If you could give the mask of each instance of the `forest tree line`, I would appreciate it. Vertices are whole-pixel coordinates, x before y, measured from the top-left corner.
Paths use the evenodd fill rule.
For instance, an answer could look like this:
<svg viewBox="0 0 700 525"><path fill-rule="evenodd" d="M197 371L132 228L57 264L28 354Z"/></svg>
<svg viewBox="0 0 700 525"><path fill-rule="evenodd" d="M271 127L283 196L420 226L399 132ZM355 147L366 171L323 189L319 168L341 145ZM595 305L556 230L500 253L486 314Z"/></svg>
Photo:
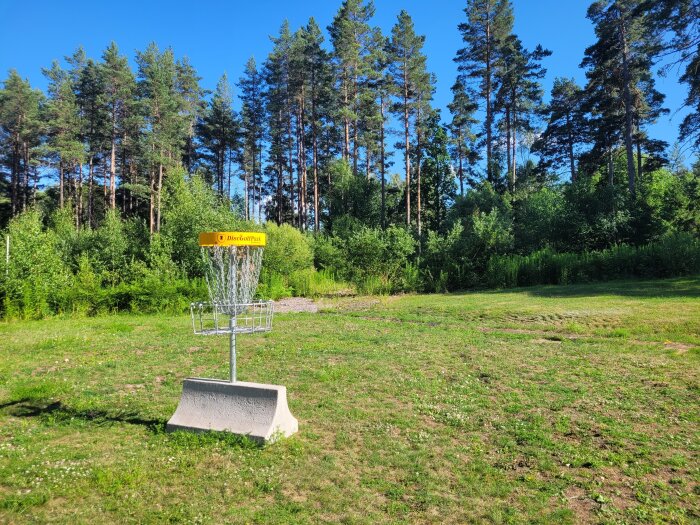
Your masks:
<svg viewBox="0 0 700 525"><path fill-rule="evenodd" d="M76 229L98 230L110 214L142 226L151 240L162 231L167 186L181 187L181 177L202 179L222 205L242 220L286 224L329 237L340 246L362 227L384 232L395 227L406 228L425 264L437 240L445 246L460 236L458 259L473 258L451 273L483 272L490 255L526 254L546 248L568 251L601 250L622 243L641 245L675 233L697 235L700 224L700 162L687 169L682 152L693 158L700 150L700 0L595 0L586 12L596 34L581 60L587 83L581 86L570 78L556 78L546 104L542 85L546 59L553 51L540 44L529 50L515 34L513 4L508 0L468 0L458 26L464 46L454 52L458 68L446 114L434 106L436 76L428 70L424 35L417 34L411 16L402 10L388 35L375 25L372 0L344 0L325 32L313 18L296 30L284 21L262 63L250 58L238 80L223 75L212 93L204 89L193 63L153 44L136 53L133 68L114 42L97 58L88 57L82 48L42 70L49 84L45 92L34 88L14 70L10 71L0 91L0 219L2 224L32 208L70 213ZM670 111L654 80L665 71L687 87L684 116L676 145L648 133L651 125ZM474 284L478 278L459 279L450 288Z"/></svg>

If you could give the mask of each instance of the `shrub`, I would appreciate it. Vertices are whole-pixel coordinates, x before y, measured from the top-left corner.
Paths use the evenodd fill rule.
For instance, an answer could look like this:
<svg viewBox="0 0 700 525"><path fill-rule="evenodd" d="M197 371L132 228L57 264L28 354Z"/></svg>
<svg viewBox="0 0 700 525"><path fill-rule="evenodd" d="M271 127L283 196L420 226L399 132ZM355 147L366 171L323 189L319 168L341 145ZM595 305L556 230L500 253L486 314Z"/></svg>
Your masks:
<svg viewBox="0 0 700 525"><path fill-rule="evenodd" d="M314 237L312 243L314 258L314 266L320 270L327 270L332 272L336 275L346 278L348 274L346 247L340 238L319 234Z"/></svg>
<svg viewBox="0 0 700 525"><path fill-rule="evenodd" d="M166 180L163 205L163 223L161 231L162 236L170 243L173 262L189 276L204 276L204 267L198 243L198 233L205 231L231 231L240 229L251 230L260 230L257 226L240 220L231 209L228 202L216 195L201 177L195 175L190 177L181 169L175 169Z"/></svg>
<svg viewBox="0 0 700 525"><path fill-rule="evenodd" d="M362 293L388 293L395 291L401 291L405 288L404 270L415 250L415 241L409 232L404 229L393 226L384 231L378 229L362 228L353 234L346 242L348 271L350 278ZM381 292L375 292L371 290L381 290Z"/></svg>
<svg viewBox="0 0 700 525"><path fill-rule="evenodd" d="M346 295L354 293L353 287L342 281L337 280L332 272L328 270L322 270L318 271L312 268L295 271L288 280L294 296L305 297L318 297L327 296Z"/></svg>
<svg viewBox="0 0 700 525"><path fill-rule="evenodd" d="M4 314L9 317L40 318L62 310L65 291L69 289L72 283L72 274L63 259L56 234L51 230L44 231L40 213L34 208L16 217L9 224L8 233L10 240L10 255L9 264L5 263L4 256L0 268L0 285Z"/></svg>
<svg viewBox="0 0 700 525"><path fill-rule="evenodd" d="M287 278L295 271L313 267L313 254L310 244L309 239L298 230L287 224L279 226L269 222L266 226L267 242L263 257L263 267L266 273L271 274L275 273Z"/></svg>
<svg viewBox="0 0 700 525"><path fill-rule="evenodd" d="M688 234L678 234L665 237L659 241L638 247L626 245L620 245L604 250L579 253L556 253L550 247L525 256L515 255L494 256L489 261L485 277L485 284L490 287L503 288L544 284L566 284L625 278L660 278L686 275L700 272L700 240Z"/></svg>

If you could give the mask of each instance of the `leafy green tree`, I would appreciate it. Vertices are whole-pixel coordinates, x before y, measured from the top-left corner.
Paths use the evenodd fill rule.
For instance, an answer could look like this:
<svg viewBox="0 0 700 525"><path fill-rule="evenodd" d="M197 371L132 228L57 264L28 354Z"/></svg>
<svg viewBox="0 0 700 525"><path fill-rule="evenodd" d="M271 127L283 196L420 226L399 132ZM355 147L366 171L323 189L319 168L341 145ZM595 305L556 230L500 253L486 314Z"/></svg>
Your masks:
<svg viewBox="0 0 700 525"><path fill-rule="evenodd" d="M555 247L560 246L559 232L561 231L561 222L564 215L566 203L561 187L552 187L546 186L533 191L519 192L513 206L514 220L514 247L520 253L529 253L550 246Z"/></svg>
<svg viewBox="0 0 700 525"><path fill-rule="evenodd" d="M234 231L238 228L251 228L251 224L242 225L241 220L230 208L227 202L222 201L206 182L198 175L188 175L182 166L172 170L170 177L166 180L161 238L167 245L176 266L190 276L203 276L203 264L198 244L198 234L203 231Z"/></svg>
<svg viewBox="0 0 700 525"><path fill-rule="evenodd" d="M325 168L332 171L333 185L329 193L329 204L333 212L333 222L330 227L334 233L340 228L337 222L341 219L346 220L350 219L353 224L362 225L374 228L379 226L381 221L381 188L376 179L368 179L364 177L358 177L353 174L350 166L346 161L338 160Z"/></svg>
<svg viewBox="0 0 700 525"><path fill-rule="evenodd" d="M29 208L11 220L7 232L10 239L10 263L6 267L3 260L4 271L0 272L0 294L3 299L1 307L6 317L40 318L62 310L65 291L70 289L72 275L61 257L55 231L43 229L42 216L36 208Z"/></svg>

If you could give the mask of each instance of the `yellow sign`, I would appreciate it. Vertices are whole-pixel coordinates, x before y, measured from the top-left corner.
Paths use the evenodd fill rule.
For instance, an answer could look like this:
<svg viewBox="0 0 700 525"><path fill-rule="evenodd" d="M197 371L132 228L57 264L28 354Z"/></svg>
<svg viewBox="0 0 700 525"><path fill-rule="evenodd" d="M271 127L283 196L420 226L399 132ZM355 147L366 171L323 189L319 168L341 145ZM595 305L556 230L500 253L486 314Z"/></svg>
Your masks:
<svg viewBox="0 0 700 525"><path fill-rule="evenodd" d="M264 247L266 244L266 234L254 232L203 232L199 234L199 246L255 246Z"/></svg>

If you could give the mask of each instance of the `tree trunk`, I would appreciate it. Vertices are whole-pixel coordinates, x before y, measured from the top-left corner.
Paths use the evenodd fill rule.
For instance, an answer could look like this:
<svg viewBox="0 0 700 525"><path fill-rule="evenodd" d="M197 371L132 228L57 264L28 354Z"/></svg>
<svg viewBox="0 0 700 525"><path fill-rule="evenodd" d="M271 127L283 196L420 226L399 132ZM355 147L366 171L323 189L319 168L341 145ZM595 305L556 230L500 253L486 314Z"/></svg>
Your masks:
<svg viewBox="0 0 700 525"><path fill-rule="evenodd" d="M62 210L64 206L64 169L62 160L59 160L59 205Z"/></svg>
<svg viewBox="0 0 700 525"><path fill-rule="evenodd" d="M568 145L568 153L570 165L571 179L572 182L576 182L577 176L575 165L574 146L574 142L572 134L570 118L570 114L568 111L566 114L566 122Z"/></svg>
<svg viewBox="0 0 700 525"><path fill-rule="evenodd" d="M83 167L82 162L78 164L78 170L76 182L76 227L80 228L82 220L82 211L83 207L82 198L82 184L83 180L82 175L82 171Z"/></svg>
<svg viewBox="0 0 700 525"><path fill-rule="evenodd" d="M513 110L512 123L512 161L511 172L509 175L512 191L514 191L517 177L517 162L516 158L517 148L517 138L516 134L517 126L517 114L514 106Z"/></svg>
<svg viewBox="0 0 700 525"><path fill-rule="evenodd" d="M23 156L24 186L22 194L23 196L23 211L25 211L29 200L29 179L30 181L29 152L28 144L25 140L23 143Z"/></svg>
<svg viewBox="0 0 700 525"><path fill-rule="evenodd" d="M276 153L278 168L277 179L277 224L281 226L283 218L283 193L284 177L283 154L280 147L280 150ZM283 119L282 112L281 109L278 113L277 119L278 129L281 130Z"/></svg>
<svg viewBox="0 0 700 525"><path fill-rule="evenodd" d="M149 190L149 230L151 238L155 232L154 206L155 198L155 172L152 167L150 171Z"/></svg>
<svg viewBox="0 0 700 525"><path fill-rule="evenodd" d="M631 77L629 69L629 52L625 25L621 15L619 13L619 36L622 49L623 73L623 93L625 112L625 146L627 158L628 185L631 196L634 196L636 191L635 176L635 170L633 154L633 106L631 90Z"/></svg>
<svg viewBox="0 0 700 525"><path fill-rule="evenodd" d="M156 222L156 231L160 232L161 226L161 199L162 193L163 171L163 165L162 160L159 163L158 173L157 190L157 199ZM163 154L161 150L161 159Z"/></svg>
<svg viewBox="0 0 700 525"><path fill-rule="evenodd" d="M462 132L461 127L458 132L458 173L460 189L460 195L463 196L464 194L464 187L463 164L463 153L462 148L463 144L462 140Z"/></svg>
<svg viewBox="0 0 700 525"><path fill-rule="evenodd" d="M312 89L314 89L312 96L312 150L313 160L314 196L314 229L317 233L320 229L319 206L318 162L318 147L317 140L316 117L315 94L315 81L312 80Z"/></svg>
<svg viewBox="0 0 700 525"><path fill-rule="evenodd" d="M386 229L386 192L385 169L385 120L384 97L385 96L381 95L380 104L381 117L380 130L380 165L381 187L381 224L383 229Z"/></svg>
<svg viewBox="0 0 700 525"><path fill-rule="evenodd" d="M297 217L299 229L303 231L304 199L303 190L303 176L302 159L303 155L302 150L303 146L302 129L301 103L300 101L296 116L296 125L295 134L297 146L296 148L297 156L297 186L298 202Z"/></svg>
<svg viewBox="0 0 700 525"><path fill-rule="evenodd" d="M421 202L421 156L422 152L421 147L421 118L420 105L419 105L416 116L416 173L417 195L417 228L419 239L422 231L422 220L421 211L422 207Z"/></svg>
<svg viewBox="0 0 700 525"><path fill-rule="evenodd" d="M111 144L110 161L109 190L109 205L111 209L116 209L116 119L116 114L113 120L113 128Z"/></svg>
<svg viewBox="0 0 700 525"><path fill-rule="evenodd" d="M641 146L641 136L638 128L638 138L636 142L637 156L637 178L641 185L642 177L642 172L643 162Z"/></svg>
<svg viewBox="0 0 700 525"><path fill-rule="evenodd" d="M290 185L289 189L290 197L290 202L292 217L291 223L294 224L294 212L295 208L294 189L295 191L294 178L293 146L294 138L292 131L292 113L290 110L287 120L288 146L288 161L289 179Z"/></svg>
<svg viewBox="0 0 700 525"><path fill-rule="evenodd" d="M411 214L410 205L411 201L410 196L410 190L411 186L410 181L410 165L409 126L409 114L408 99L409 101L408 84L407 57L404 57L403 79L404 83L403 97L404 107L404 135L405 157L406 198L406 222L407 226L410 226Z"/></svg>
<svg viewBox="0 0 700 525"><path fill-rule="evenodd" d="M250 218L249 207L249 178L248 169L244 173L244 202L245 212L244 214L246 222Z"/></svg>
<svg viewBox="0 0 700 525"><path fill-rule="evenodd" d="M18 205L19 174L19 161L18 140L16 137L13 146L11 176L11 207L13 216L17 214L19 206Z"/></svg>
<svg viewBox="0 0 700 525"><path fill-rule="evenodd" d="M346 114L344 117L344 139L343 156L343 160L348 161L349 159L350 146L349 145L350 136L349 127L349 118L347 114L347 110L349 109L349 103L348 84L347 79L344 83L344 106L346 110Z"/></svg>
<svg viewBox="0 0 700 525"><path fill-rule="evenodd" d="M93 214L93 191L94 169L93 171L94 163L94 158L91 154L88 161L88 204L87 217L89 227L94 227Z"/></svg>
<svg viewBox="0 0 700 525"><path fill-rule="evenodd" d="M485 87L486 109L485 124L486 128L487 164L487 180L493 184L495 181L492 172L492 119L492 104L491 99L492 83L491 60L491 32L490 21L487 21L486 28L486 51L485 64L486 68L485 73Z"/></svg>
<svg viewBox="0 0 700 525"><path fill-rule="evenodd" d="M511 156L511 109L509 105L506 108L505 122L506 120L506 142L507 164L507 170L509 177L509 189L512 193L513 187L510 177L512 167Z"/></svg>

